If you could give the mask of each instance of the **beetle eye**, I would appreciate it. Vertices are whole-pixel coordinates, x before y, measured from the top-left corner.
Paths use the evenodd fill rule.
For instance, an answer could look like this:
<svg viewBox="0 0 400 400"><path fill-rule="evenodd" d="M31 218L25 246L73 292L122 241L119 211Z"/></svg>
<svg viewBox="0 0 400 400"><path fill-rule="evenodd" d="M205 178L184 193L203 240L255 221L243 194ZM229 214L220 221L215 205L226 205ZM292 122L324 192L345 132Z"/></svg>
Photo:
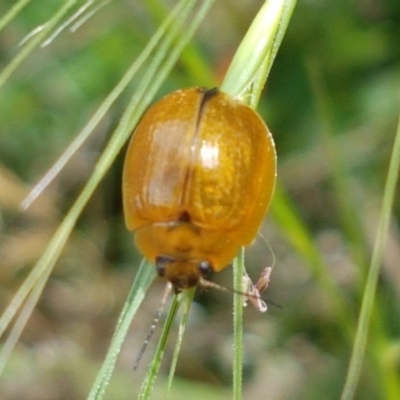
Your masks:
<svg viewBox="0 0 400 400"><path fill-rule="evenodd" d="M165 273L166 266L172 262L174 261L174 259L170 257L166 256L157 256L155 260L157 274L161 277L163 277Z"/></svg>
<svg viewBox="0 0 400 400"><path fill-rule="evenodd" d="M212 267L210 262L206 261L201 261L198 266L198 268L200 272L203 277L209 275L212 271Z"/></svg>

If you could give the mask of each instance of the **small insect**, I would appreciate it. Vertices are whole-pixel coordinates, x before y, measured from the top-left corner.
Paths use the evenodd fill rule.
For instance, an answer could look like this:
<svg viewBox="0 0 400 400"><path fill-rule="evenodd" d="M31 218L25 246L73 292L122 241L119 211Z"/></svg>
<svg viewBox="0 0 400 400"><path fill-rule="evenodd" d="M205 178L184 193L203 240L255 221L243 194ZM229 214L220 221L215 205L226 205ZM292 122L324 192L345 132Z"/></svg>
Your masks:
<svg viewBox="0 0 400 400"><path fill-rule="evenodd" d="M146 258L156 265L158 275L170 282L176 293L199 284L205 286L214 285L206 279L210 273L220 271L228 266L236 255L240 247L249 245L254 239L271 201L276 179L276 155L273 139L266 125L254 110L218 89L190 88L173 92L157 102L146 112L135 130L127 151L123 172L123 203L126 224L129 230L134 232L136 245Z"/></svg>
<svg viewBox="0 0 400 400"><path fill-rule="evenodd" d="M259 311L264 312L268 309L266 302L261 299L261 293L265 291L268 287L270 281L270 277L272 272L272 267L267 267L263 269L257 282L254 285L247 273L243 277L243 291L245 294L243 298L243 306L247 306L248 301Z"/></svg>

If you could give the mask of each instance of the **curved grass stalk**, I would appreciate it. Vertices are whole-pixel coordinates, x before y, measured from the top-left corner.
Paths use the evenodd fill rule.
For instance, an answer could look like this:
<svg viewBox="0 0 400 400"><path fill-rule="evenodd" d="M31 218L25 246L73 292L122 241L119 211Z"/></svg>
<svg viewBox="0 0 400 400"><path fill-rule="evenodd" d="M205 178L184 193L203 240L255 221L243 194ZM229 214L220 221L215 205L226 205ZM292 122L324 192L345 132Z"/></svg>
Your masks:
<svg viewBox="0 0 400 400"><path fill-rule="evenodd" d="M378 229L368 274L361 306L355 339L349 367L344 388L341 396L341 400L353 400L360 376L367 343L370 322L372 317L381 261L387 238L398 179L400 167L400 113L399 115L399 121L395 138L384 192Z"/></svg>

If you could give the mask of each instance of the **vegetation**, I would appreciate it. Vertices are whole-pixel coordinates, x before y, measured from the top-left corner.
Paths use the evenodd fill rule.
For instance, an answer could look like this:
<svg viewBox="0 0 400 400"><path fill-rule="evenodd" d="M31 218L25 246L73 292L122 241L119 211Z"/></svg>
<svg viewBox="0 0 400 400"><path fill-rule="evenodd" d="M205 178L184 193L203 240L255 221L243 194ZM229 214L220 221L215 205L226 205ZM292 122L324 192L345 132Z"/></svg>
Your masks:
<svg viewBox="0 0 400 400"><path fill-rule="evenodd" d="M391 205L391 191L396 190L396 158L400 153L395 140L399 115L400 59L400 3L393 0L375 2L364 0L356 2L298 2L257 108L273 132L278 152L279 184L273 205L256 242L246 252L246 269L255 280L264 266L275 265L266 297L270 303L268 312L262 315L249 307L244 309L243 399L330 399L397 400L400 396L400 290L399 189ZM119 144L126 140L137 119L153 98L181 87L220 85L231 59L263 2L216 1L171 71L165 66L179 48L179 40L195 27L195 13L179 26L161 73L161 87L152 92L142 89L150 63L111 101L109 95L150 41L172 9L167 1L97 2L70 1L21 1L0 3L0 187L0 308L3 312L38 259L56 264L48 279L32 280L31 304L41 295L0 377L0 399L81 399L87 396L98 373L141 260L124 225L121 207L120 175L124 152L112 147L118 155L93 195L86 191L89 202L78 219L79 211L64 219L91 175L104 173L94 166L108 144L111 132L120 132ZM169 398L232 399L232 295L198 290L191 308ZM127 399L138 393L155 350L162 326L158 329L136 372L131 369L163 296L164 282L157 279L149 288L128 331L105 399ZM87 140L44 192L22 213L19 207L23 199L83 128L107 98L112 104ZM178 327L174 321L152 398L164 398ZM361 375L355 395L346 383L353 349L361 349L366 338L365 359L356 350L350 376L362 362ZM44 252L48 244L63 241L52 236L57 229L71 234L61 254ZM232 268L214 277L221 285L232 286ZM90 6L70 25L58 31L85 4ZM387 241L384 247L385 218L390 223ZM366 319L358 321L362 303ZM33 37L26 36L40 25ZM29 299L22 317L29 312ZM52 16L53 24L42 25ZM1 341L3 356L8 351Z"/></svg>

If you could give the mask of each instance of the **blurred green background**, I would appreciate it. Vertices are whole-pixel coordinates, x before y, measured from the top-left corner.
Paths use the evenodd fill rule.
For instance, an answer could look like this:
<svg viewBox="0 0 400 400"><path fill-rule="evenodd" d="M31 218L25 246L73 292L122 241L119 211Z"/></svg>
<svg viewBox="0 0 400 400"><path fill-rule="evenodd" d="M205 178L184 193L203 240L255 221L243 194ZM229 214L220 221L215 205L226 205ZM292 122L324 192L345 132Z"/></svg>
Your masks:
<svg viewBox="0 0 400 400"><path fill-rule="evenodd" d="M245 308L245 368L244 399L338 399L344 382L368 264L376 232L383 189L400 107L400 2L396 0L320 1L304 0L298 4L260 102L259 111L274 134L278 153L279 181L304 229L309 233L314 250L341 296L343 320L334 311L337 299L332 298L305 254L296 245L295 233L275 204L261 229L265 240L258 238L247 252L247 269L253 278L276 258L272 281L265 298L283 307L270 306L267 315ZM153 1L110 1L75 32L63 31L46 47L36 49L0 90L0 306L3 311L86 181L111 132L121 115L130 93L121 96L91 138L32 207L22 214L19 210L21 200L72 140L148 41L160 23ZM120 182L123 157L122 153L84 212L0 381L0 399L84 399L105 353L119 313L141 258L123 224ZM230 399L232 298L229 294L199 291L192 309L192 320L187 329L174 385L173 399ZM400 202L397 196L389 240L383 259L376 306L361 383L356 399L397 400L400 392ZM197 55L202 65L178 62L158 96L181 87L211 85L220 82L236 49L262 2L253 0L217 0L185 57ZM117 369L106 399L129 399L137 392L157 340L152 341L138 371L131 368L161 300L164 282L155 281L132 326L117 365ZM18 52L20 40L50 17L62 1L32 1L0 34L0 69L4 69ZM231 287L231 268L214 277L217 282ZM161 375L153 399L162 399L166 383ZM0 2L0 15L4 14L14 2ZM167 373L171 354L167 354L162 372ZM164 2L167 12L173 2Z"/></svg>

